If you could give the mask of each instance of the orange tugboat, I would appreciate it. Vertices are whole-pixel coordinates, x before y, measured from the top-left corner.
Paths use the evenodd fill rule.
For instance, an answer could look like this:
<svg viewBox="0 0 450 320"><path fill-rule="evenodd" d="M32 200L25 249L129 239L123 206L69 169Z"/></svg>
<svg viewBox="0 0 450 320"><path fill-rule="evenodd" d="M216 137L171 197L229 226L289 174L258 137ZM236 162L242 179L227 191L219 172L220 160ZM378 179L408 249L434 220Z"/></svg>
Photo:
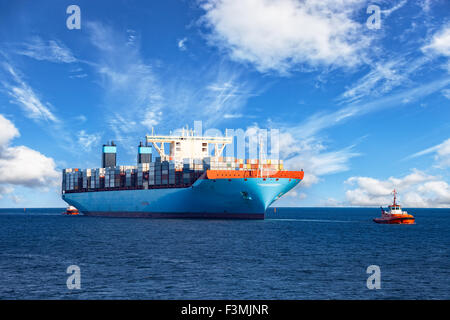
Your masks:
<svg viewBox="0 0 450 320"><path fill-rule="evenodd" d="M411 215L401 209L401 206L396 203L396 191L395 188L393 192L394 198L393 205L389 205L389 211L385 211L382 207L382 217L373 219L374 222L384 224L415 224L415 217Z"/></svg>
<svg viewBox="0 0 450 320"><path fill-rule="evenodd" d="M65 212L62 213L65 215L78 215L79 213L79 212L76 208L72 206L69 206L67 207Z"/></svg>

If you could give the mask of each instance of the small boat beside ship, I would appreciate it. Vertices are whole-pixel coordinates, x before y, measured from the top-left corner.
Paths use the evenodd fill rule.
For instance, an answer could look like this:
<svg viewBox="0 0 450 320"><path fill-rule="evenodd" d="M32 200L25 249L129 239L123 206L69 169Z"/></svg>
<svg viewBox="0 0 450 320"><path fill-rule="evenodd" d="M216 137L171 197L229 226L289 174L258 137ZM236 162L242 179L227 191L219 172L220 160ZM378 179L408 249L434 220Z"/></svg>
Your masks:
<svg viewBox="0 0 450 320"><path fill-rule="evenodd" d="M73 206L69 206L65 209L67 210L62 213L65 215L78 215L79 213L78 209Z"/></svg>
<svg viewBox="0 0 450 320"><path fill-rule="evenodd" d="M396 195L397 193L395 188L393 192L394 196L393 204L388 206L388 212L381 207L382 214L381 218L377 218L373 219L374 222L382 224L415 224L415 219L413 215L407 213L407 211L402 210L401 206L396 203Z"/></svg>

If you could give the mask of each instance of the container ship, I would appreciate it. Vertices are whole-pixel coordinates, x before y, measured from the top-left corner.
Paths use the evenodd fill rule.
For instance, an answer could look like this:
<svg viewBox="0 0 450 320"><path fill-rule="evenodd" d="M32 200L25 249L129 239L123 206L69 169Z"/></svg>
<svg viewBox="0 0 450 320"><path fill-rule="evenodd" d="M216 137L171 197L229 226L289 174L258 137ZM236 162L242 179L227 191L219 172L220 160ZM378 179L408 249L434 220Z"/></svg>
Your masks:
<svg viewBox="0 0 450 320"><path fill-rule="evenodd" d="M147 135L144 143L139 143L137 157L137 166L116 166L116 145L112 142L102 146L102 168L84 169L75 168L63 169L62 186L62 199L85 215L92 216L165 218L198 218L263 219L267 208L275 201L297 185L304 177L304 171L284 171L282 160L272 159L263 159L260 146L260 154L258 159L243 159L222 156L224 148L232 142L232 137L212 137L198 136L191 130L184 129L179 136ZM165 151L165 145L170 147L167 155ZM214 145L214 150L210 150L210 145Z"/></svg>

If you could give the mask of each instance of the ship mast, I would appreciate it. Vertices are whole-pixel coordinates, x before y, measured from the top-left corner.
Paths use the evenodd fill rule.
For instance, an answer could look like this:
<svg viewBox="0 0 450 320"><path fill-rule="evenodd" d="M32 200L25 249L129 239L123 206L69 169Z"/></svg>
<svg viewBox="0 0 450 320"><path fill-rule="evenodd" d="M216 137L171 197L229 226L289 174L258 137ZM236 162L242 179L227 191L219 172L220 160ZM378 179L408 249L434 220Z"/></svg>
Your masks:
<svg viewBox="0 0 450 320"><path fill-rule="evenodd" d="M394 200L393 204L395 207L396 203L396 190L395 189L393 190Z"/></svg>
<svg viewBox="0 0 450 320"><path fill-rule="evenodd" d="M259 165L260 169L259 171L260 177L263 177L263 162L264 158L263 151L263 141L261 136L259 134L258 138L259 136Z"/></svg>

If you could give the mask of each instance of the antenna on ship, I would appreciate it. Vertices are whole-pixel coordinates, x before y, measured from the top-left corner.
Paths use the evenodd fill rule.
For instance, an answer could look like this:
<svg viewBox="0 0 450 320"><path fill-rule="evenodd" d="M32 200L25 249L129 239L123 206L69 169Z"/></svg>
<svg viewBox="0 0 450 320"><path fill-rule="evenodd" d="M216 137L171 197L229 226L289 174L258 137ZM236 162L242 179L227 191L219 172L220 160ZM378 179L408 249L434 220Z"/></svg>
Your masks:
<svg viewBox="0 0 450 320"><path fill-rule="evenodd" d="M394 200L393 204L395 207L396 203L396 193L397 193L395 189L393 190Z"/></svg>
<svg viewBox="0 0 450 320"><path fill-rule="evenodd" d="M260 175L262 178L263 174L263 166L262 162L263 158L263 143L261 135L258 135L259 141L259 157Z"/></svg>

